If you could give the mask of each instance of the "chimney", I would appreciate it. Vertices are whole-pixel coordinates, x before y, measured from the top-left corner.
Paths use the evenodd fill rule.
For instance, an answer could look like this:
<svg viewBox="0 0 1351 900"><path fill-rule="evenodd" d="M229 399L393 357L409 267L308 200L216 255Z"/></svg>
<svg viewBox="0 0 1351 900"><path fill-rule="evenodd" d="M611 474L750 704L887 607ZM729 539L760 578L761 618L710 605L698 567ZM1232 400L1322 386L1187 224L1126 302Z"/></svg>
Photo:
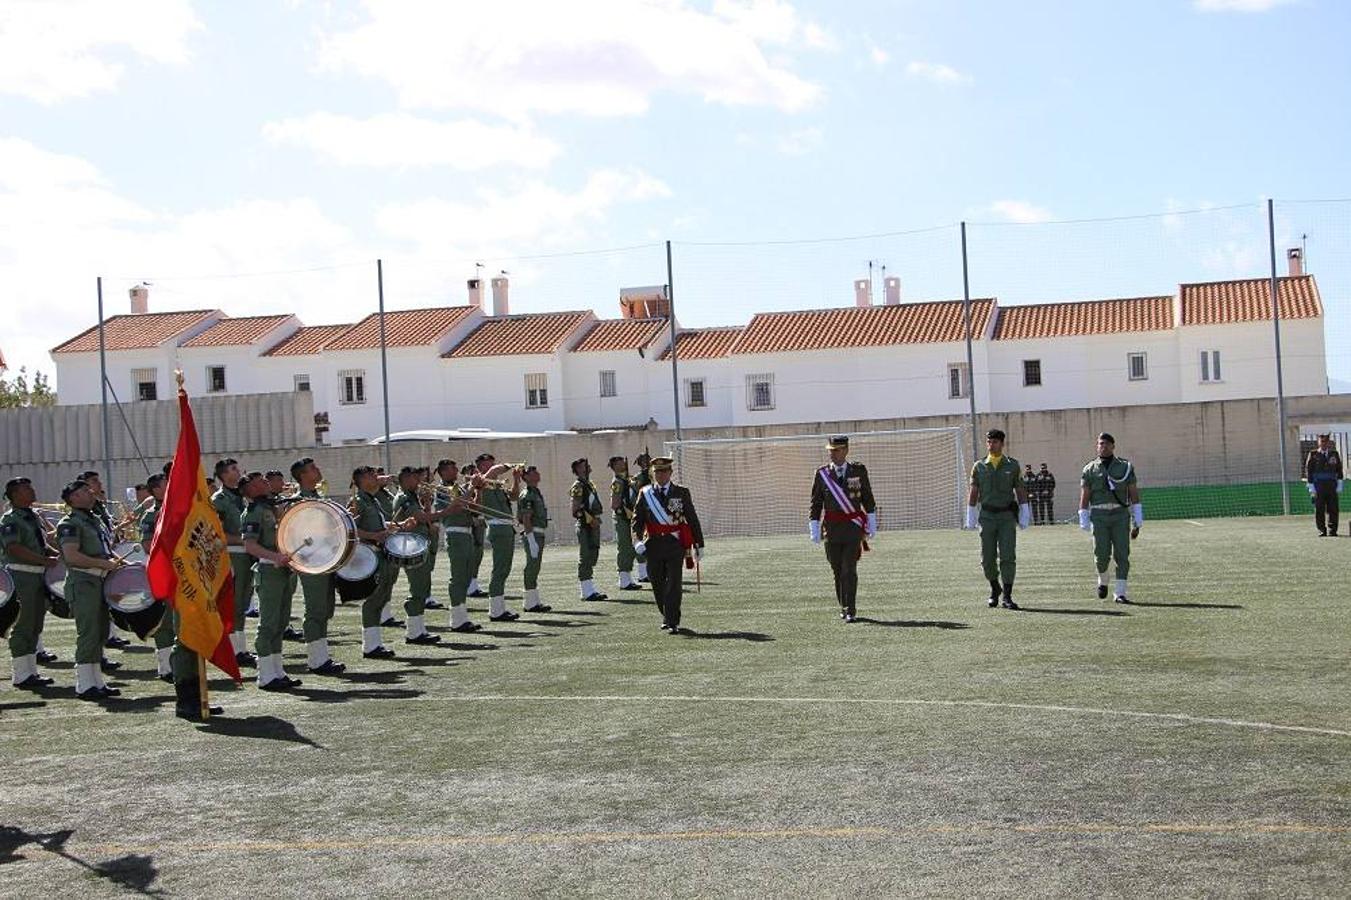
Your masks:
<svg viewBox="0 0 1351 900"><path fill-rule="evenodd" d="M885 305L890 306L900 305L901 301L901 283L899 278L893 276L884 278L884 301Z"/></svg>
<svg viewBox="0 0 1351 900"><path fill-rule="evenodd" d="M670 306L666 285L645 286L621 288L619 301L622 318L663 318L669 316Z"/></svg>
<svg viewBox="0 0 1351 900"><path fill-rule="evenodd" d="M867 279L856 279L854 284L856 303L857 307L869 307L872 305L871 298L871 282Z"/></svg>
<svg viewBox="0 0 1351 900"><path fill-rule="evenodd" d="M143 315L148 313L148 299L149 285L143 282L129 289L131 315Z"/></svg>
<svg viewBox="0 0 1351 900"><path fill-rule="evenodd" d="M1287 255L1289 271L1289 276L1294 277L1302 276L1304 274L1303 259L1303 252L1301 248L1296 247L1287 250Z"/></svg>
<svg viewBox="0 0 1351 900"><path fill-rule="evenodd" d="M491 279L492 301L493 306L492 315L497 316L509 316L508 285L508 278L504 275L500 275Z"/></svg>
<svg viewBox="0 0 1351 900"><path fill-rule="evenodd" d="M477 278L467 280L468 296L469 305L479 307L482 305L482 301L481 280Z"/></svg>

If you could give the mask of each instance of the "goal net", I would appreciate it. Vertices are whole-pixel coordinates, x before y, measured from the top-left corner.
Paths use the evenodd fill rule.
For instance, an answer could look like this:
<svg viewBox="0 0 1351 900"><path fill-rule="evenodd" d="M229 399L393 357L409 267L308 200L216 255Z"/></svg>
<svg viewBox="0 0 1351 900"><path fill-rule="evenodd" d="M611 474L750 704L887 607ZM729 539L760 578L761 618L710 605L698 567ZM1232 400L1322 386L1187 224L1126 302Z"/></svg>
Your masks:
<svg viewBox="0 0 1351 900"><path fill-rule="evenodd" d="M753 536L806 532L812 482L818 469L828 462L827 434L780 437L692 440L665 443L666 454L675 460L675 479L691 490L704 532L710 536ZM965 430L956 427L851 433L849 459L866 465L877 506L879 530L959 527L964 508L968 468Z"/></svg>

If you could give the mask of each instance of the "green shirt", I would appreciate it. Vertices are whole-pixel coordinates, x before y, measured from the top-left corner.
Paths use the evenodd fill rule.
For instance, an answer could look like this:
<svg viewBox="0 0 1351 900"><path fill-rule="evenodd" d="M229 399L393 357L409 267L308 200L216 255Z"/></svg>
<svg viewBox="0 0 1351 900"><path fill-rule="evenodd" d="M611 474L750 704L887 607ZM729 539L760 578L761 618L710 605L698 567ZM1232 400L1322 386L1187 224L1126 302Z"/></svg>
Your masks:
<svg viewBox="0 0 1351 900"><path fill-rule="evenodd" d="M548 512L543 493L536 488L528 485L518 502L518 517L523 523L527 512L531 517L531 528L546 528L548 523Z"/></svg>
<svg viewBox="0 0 1351 900"><path fill-rule="evenodd" d="M582 512L591 514L589 519L584 515L578 515L577 522L579 526L599 528L602 511L601 499L593 483L588 480L579 479L574 482L569 495L575 500L580 500Z"/></svg>
<svg viewBox="0 0 1351 900"><path fill-rule="evenodd" d="M1025 488L1024 478L1019 461L1006 455L1001 458L998 466L993 465L989 456L975 463L971 472L970 484L977 488L979 496L978 501L983 508L989 507L991 512L1012 510L1017 504L1016 488Z"/></svg>
<svg viewBox="0 0 1351 900"><path fill-rule="evenodd" d="M630 512L633 508L637 498L638 487L629 477L616 475L612 481L611 490L612 498L619 498L620 508L615 512L616 520L627 522L631 520Z"/></svg>
<svg viewBox="0 0 1351 900"><path fill-rule="evenodd" d="M265 549L274 552L278 551L277 538L278 519L274 501L269 497L262 497L253 500L242 518L242 537L255 542Z"/></svg>
<svg viewBox="0 0 1351 900"><path fill-rule="evenodd" d="M481 493L479 504L487 509L492 510L500 514L497 518L511 519L512 505L510 497L505 488L491 487L485 487Z"/></svg>
<svg viewBox="0 0 1351 900"><path fill-rule="evenodd" d="M410 493L406 491L401 491L395 497L393 503L393 519L401 521L423 511L420 499L416 491ZM420 522L411 530L430 539L431 533L430 525Z"/></svg>
<svg viewBox="0 0 1351 900"><path fill-rule="evenodd" d="M212 496L211 501L221 521L223 529L227 536L238 537L242 531L242 519L245 509L245 500L238 491L222 487Z"/></svg>
<svg viewBox="0 0 1351 900"><path fill-rule="evenodd" d="M140 535L142 543L149 543L153 538L154 532L160 510L159 503L155 503L142 515L139 525Z"/></svg>
<svg viewBox="0 0 1351 900"><path fill-rule="evenodd" d="M1089 502L1092 507L1101 504L1114 504L1126 509L1129 505L1127 486L1137 484L1137 477L1133 466L1128 460L1118 457L1113 457L1106 461L1100 458L1092 460L1082 470L1081 485L1089 490Z"/></svg>
<svg viewBox="0 0 1351 900"><path fill-rule="evenodd" d="M0 516L0 561L25 564L22 561L9 558L5 549L8 544L17 544L42 556L48 555L45 540L41 525L36 514L30 509L12 508Z"/></svg>
<svg viewBox="0 0 1351 900"><path fill-rule="evenodd" d="M57 538L62 547L74 545L79 552L91 557L106 559L113 558L111 534L103 525L102 520L90 510L75 509L57 523ZM67 577L94 577L70 568Z"/></svg>
<svg viewBox="0 0 1351 900"><path fill-rule="evenodd" d="M312 488L308 489L302 488L298 490L298 496L303 499L322 499L316 488Z"/></svg>
<svg viewBox="0 0 1351 900"><path fill-rule="evenodd" d="M358 491L354 503L354 519L356 528L361 531L368 532L381 532L385 530L389 519L384 503L389 497L383 491L379 491L375 494L369 494L363 491Z"/></svg>
<svg viewBox="0 0 1351 900"><path fill-rule="evenodd" d="M444 510L450 505L453 499L460 499L465 497L465 492L459 482L443 484L438 491L434 507L438 510ZM472 527L472 517L468 510L462 509L444 517L441 521L446 527Z"/></svg>

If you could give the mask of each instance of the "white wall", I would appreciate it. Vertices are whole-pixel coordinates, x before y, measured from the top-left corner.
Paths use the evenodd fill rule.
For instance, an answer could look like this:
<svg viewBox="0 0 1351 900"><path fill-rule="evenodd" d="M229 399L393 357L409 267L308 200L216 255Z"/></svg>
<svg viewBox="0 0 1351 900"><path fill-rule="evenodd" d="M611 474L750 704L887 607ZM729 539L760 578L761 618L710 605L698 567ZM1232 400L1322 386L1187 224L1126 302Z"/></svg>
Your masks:
<svg viewBox="0 0 1351 900"><path fill-rule="evenodd" d="M645 425L652 415L654 391L669 399L669 368L652 364L653 351L647 351L646 359L635 350L608 352L563 353L562 358L562 384L559 394L564 404L565 421L570 429L595 429ZM616 397L600 397L600 371L615 371ZM667 376L664 384L659 378L663 372Z"/></svg>
<svg viewBox="0 0 1351 900"><path fill-rule="evenodd" d="M991 361L987 403L981 407L998 411L1017 411L1176 402L1179 388L1178 346L1175 332L1170 330L1121 334L1092 335L1073 338L1053 338L993 341L987 346ZM1128 353L1146 353L1146 380L1129 380ZM1040 360L1043 383L1039 386L1023 386L1023 361Z"/></svg>
<svg viewBox="0 0 1351 900"><path fill-rule="evenodd" d="M1274 329L1270 321L1220 325L1186 326L1178 329L1180 372L1178 401L1189 402L1275 396ZM1327 383L1323 325L1321 318L1281 322L1284 393L1289 396L1327 394ZM1202 350L1220 350L1222 380L1208 383L1201 382L1200 354Z"/></svg>
<svg viewBox="0 0 1351 900"><path fill-rule="evenodd" d="M498 357L466 357L440 360L440 375L443 395L451 398L444 421L420 427L484 427L499 430L524 431L564 430L569 427L566 418L566 389L560 353ZM526 373L544 373L547 377L548 403L547 408L527 409L525 379Z"/></svg>
<svg viewBox="0 0 1351 900"><path fill-rule="evenodd" d="M172 374L175 364L174 347L108 352L106 356L108 377L117 399L124 403L136 402L137 396L131 377L132 369L156 368L157 395L159 399L173 398L176 387ZM56 384L59 405L72 405L102 403L99 356L97 352L52 354L56 371Z"/></svg>
<svg viewBox="0 0 1351 900"><path fill-rule="evenodd" d="M744 384L734 383L733 365L728 358L678 360L678 371L680 383L680 412L682 428L708 428L731 424L734 416L734 402L742 402L744 398ZM674 407L671 394L672 388L671 361L653 361L649 378L649 417L655 419L661 428L674 428ZM692 379L703 379L705 384L705 407L689 407L686 383Z"/></svg>

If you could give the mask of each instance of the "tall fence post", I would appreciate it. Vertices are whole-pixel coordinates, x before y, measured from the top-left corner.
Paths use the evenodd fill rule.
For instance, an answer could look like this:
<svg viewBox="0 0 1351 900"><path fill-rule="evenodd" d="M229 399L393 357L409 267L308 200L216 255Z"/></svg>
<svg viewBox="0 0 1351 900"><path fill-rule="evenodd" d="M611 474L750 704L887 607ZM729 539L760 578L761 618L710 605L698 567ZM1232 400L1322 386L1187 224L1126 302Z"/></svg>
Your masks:
<svg viewBox="0 0 1351 900"><path fill-rule="evenodd" d="M972 321L968 263L967 237L966 222L962 221L960 225L962 261L963 291L963 309L964 313L969 405L969 416L973 453L972 462L980 458L979 450L980 442L977 427L976 402L974 388L975 380L972 341Z"/></svg>
<svg viewBox="0 0 1351 900"><path fill-rule="evenodd" d="M678 335L675 315L672 252L671 241L665 241L667 276L667 291L669 322L671 363L673 385L673 399L676 442L682 441L677 350L677 341Z"/></svg>
<svg viewBox="0 0 1351 900"><path fill-rule="evenodd" d="M377 259L377 283L379 311L378 316L381 365L381 377L383 401L384 435L384 466L386 474L392 474L388 377L386 344L385 311L382 259Z"/></svg>
<svg viewBox="0 0 1351 900"><path fill-rule="evenodd" d="M1278 272L1274 227L1274 199L1267 198L1267 217L1270 257L1270 294L1275 352L1276 404L1277 409L1280 468L1280 480L1283 514L1290 515L1289 477L1286 432L1286 420L1284 404Z"/></svg>
<svg viewBox="0 0 1351 900"><path fill-rule="evenodd" d="M103 456L103 470L101 475L105 496L108 500L113 499L115 482L111 467L111 425L108 404L108 378L107 374L102 279L100 275L96 280L98 316L98 332L101 385L101 413Z"/></svg>

